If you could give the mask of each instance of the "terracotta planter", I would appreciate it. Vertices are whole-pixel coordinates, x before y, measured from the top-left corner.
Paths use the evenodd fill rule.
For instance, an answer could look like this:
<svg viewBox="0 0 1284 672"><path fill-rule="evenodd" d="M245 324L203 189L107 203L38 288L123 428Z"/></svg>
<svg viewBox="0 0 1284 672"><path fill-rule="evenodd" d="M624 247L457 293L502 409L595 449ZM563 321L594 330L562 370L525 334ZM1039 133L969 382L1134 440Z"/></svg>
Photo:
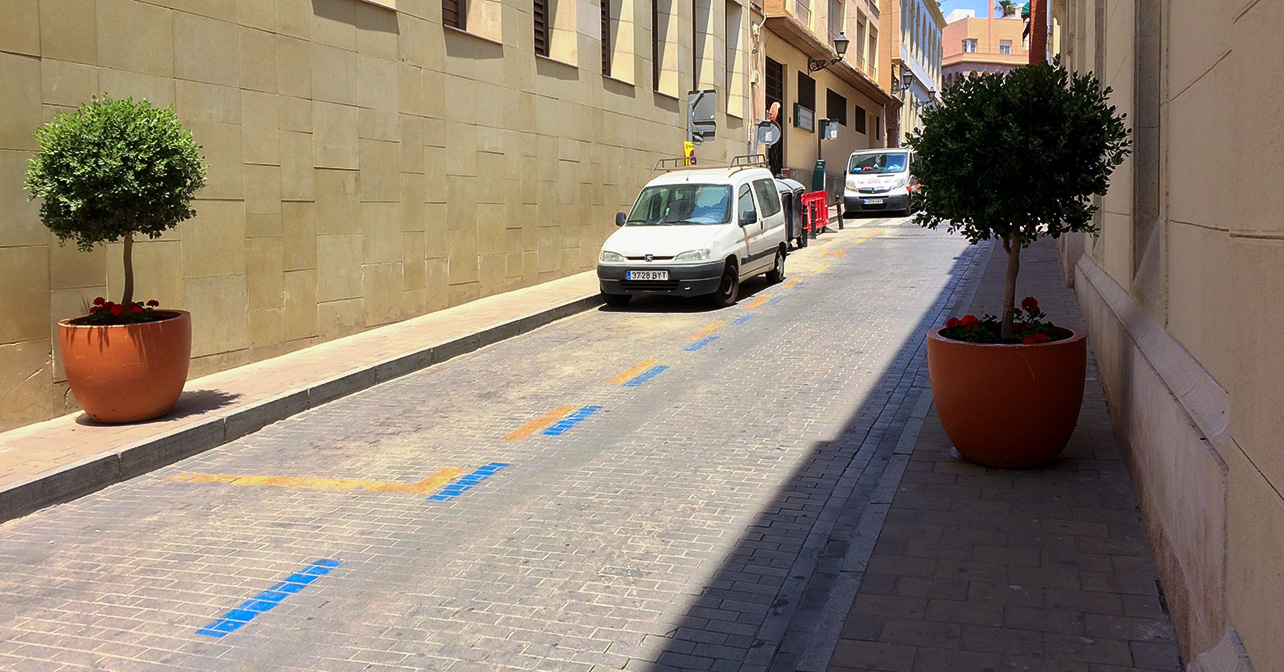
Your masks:
<svg viewBox="0 0 1284 672"><path fill-rule="evenodd" d="M1042 344L973 344L943 338L940 327L928 331L927 348L932 392L945 432L963 458L983 465L1010 468L1034 467L1054 460L1065 447L1075 427L1082 403L1086 369L1086 334L1063 329L1071 338Z"/></svg>
<svg viewBox="0 0 1284 672"><path fill-rule="evenodd" d="M170 412L181 394L188 374L191 349L191 320L188 311L157 311L167 318L141 324L101 326L75 324L77 318L59 321L59 334L62 359L68 382L77 401L93 421L105 423L134 422L156 418Z"/></svg>

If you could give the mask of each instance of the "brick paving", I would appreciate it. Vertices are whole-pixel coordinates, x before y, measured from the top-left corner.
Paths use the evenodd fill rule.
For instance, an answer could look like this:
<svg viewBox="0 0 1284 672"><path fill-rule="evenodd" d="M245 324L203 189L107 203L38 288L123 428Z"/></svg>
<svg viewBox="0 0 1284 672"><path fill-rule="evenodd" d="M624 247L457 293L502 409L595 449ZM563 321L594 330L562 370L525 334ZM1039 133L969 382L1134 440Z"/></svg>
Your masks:
<svg viewBox="0 0 1284 672"><path fill-rule="evenodd" d="M1048 467L1020 471L989 469L960 460L952 451L934 409L927 415L830 660L830 671L918 672L1019 670L1069 672L1181 669L1173 628L1165 610L1127 469L1113 436L1108 411L1090 352L1087 390L1078 427L1064 455ZM1041 242L1025 252L1018 296L1034 295L1055 321L1081 330L1081 317L1072 292L1061 283L1053 243ZM1006 257L1000 250L992 256L969 313L998 312Z"/></svg>

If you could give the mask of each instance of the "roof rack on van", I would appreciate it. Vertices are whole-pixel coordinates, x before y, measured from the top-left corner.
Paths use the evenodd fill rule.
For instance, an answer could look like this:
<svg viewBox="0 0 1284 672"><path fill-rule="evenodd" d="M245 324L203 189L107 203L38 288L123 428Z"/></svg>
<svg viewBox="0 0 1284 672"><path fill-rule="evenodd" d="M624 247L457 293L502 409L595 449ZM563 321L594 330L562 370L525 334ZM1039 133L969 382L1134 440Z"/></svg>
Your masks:
<svg viewBox="0 0 1284 672"><path fill-rule="evenodd" d="M653 172L694 169L725 168L731 168L736 170L759 167L767 168L766 156L752 154L735 156L730 163L717 163L713 162L696 164L692 157L679 157L660 159L653 168Z"/></svg>

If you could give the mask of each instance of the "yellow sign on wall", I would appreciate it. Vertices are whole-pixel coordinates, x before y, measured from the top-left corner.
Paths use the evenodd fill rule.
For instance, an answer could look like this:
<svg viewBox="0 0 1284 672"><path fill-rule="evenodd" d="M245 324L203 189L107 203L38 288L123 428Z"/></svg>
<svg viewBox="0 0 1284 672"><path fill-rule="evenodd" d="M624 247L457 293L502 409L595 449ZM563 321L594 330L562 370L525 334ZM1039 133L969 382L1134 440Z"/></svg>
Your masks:
<svg viewBox="0 0 1284 672"><path fill-rule="evenodd" d="M695 159L694 155L695 143L691 141L684 141L684 147L683 154L687 161L686 160L687 165L695 165Z"/></svg>

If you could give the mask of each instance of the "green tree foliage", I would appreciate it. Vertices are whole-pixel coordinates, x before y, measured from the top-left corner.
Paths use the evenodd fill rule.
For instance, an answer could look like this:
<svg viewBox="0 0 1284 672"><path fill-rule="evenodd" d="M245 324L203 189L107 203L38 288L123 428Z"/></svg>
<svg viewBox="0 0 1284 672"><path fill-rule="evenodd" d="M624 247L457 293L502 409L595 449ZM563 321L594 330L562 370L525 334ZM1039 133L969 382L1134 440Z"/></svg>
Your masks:
<svg viewBox="0 0 1284 672"><path fill-rule="evenodd" d="M74 240L81 250L90 251L96 244L123 240L125 247L125 289L122 304L132 305L133 282L132 249L135 234L158 238L163 232L196 215L190 200L205 183L205 167L201 160L200 149L189 131L183 129L172 107L157 109L146 101L114 101L106 96L86 102L76 112L64 114L35 132L41 150L30 160L24 187L41 200L41 221L63 241Z"/></svg>
<svg viewBox="0 0 1284 672"><path fill-rule="evenodd" d="M997 238L1009 255L1002 323L1005 339L1011 338L1020 250L1044 235L1056 238L1066 232L1094 232L1093 219L1096 208L1090 197L1107 193L1111 173L1128 156L1130 141L1124 118L1108 101L1109 94L1092 75L1071 74L1060 63L1028 65L1008 73L961 78L943 92L943 104L924 110L922 128L906 141L916 151L915 174L921 186L913 196L919 211L914 222L931 230L943 225L948 231L960 233L973 242Z"/></svg>

